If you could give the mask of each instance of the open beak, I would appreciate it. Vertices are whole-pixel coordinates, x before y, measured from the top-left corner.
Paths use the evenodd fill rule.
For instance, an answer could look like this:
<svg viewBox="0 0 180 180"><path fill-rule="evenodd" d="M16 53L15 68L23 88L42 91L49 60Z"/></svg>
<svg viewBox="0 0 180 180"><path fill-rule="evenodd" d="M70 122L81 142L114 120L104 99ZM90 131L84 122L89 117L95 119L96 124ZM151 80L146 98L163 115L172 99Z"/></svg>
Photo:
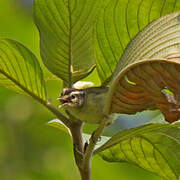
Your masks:
<svg viewBox="0 0 180 180"><path fill-rule="evenodd" d="M58 108L62 108L68 106L68 98L60 97L58 97L57 100L59 100L62 104L58 106Z"/></svg>
<svg viewBox="0 0 180 180"><path fill-rule="evenodd" d="M58 100L62 103L67 103L69 101L68 97L58 97L57 100Z"/></svg>
<svg viewBox="0 0 180 180"><path fill-rule="evenodd" d="M62 108L68 106L68 103L64 103L60 105L59 104L58 108Z"/></svg>
<svg viewBox="0 0 180 180"><path fill-rule="evenodd" d="M59 97L55 100L60 100L60 101L64 99L60 97Z"/></svg>

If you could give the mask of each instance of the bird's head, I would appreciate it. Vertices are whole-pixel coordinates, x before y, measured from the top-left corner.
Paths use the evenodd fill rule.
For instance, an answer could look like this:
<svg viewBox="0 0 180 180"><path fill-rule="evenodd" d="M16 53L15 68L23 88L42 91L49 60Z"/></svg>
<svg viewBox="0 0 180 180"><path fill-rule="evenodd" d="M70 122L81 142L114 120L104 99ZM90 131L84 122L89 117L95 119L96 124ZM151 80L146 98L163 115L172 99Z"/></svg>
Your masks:
<svg viewBox="0 0 180 180"><path fill-rule="evenodd" d="M77 108L75 107L80 107L82 106L84 102L85 92L82 90L77 89L73 88L64 88L62 92L58 98L56 99L60 100L61 104L62 103L59 107L61 108L62 107L68 107L66 106Z"/></svg>

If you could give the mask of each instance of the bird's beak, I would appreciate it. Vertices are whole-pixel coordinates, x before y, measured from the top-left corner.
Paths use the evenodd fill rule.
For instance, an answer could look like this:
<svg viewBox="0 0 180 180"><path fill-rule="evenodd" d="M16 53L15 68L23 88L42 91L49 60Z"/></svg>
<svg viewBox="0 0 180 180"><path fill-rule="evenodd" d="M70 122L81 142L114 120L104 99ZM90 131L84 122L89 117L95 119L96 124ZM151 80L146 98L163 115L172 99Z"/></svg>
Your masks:
<svg viewBox="0 0 180 180"><path fill-rule="evenodd" d="M61 100L59 101L64 100L60 97L59 97L55 100Z"/></svg>
<svg viewBox="0 0 180 180"><path fill-rule="evenodd" d="M58 97L57 100L58 100L62 103L64 103L68 102L68 98L66 97Z"/></svg>
<svg viewBox="0 0 180 180"><path fill-rule="evenodd" d="M67 98L63 97L58 97L57 100L59 100L62 104L58 106L58 108L62 108L68 106L68 98L66 97Z"/></svg>
<svg viewBox="0 0 180 180"><path fill-rule="evenodd" d="M68 103L65 103L60 105L59 104L58 108L62 108L68 106Z"/></svg>

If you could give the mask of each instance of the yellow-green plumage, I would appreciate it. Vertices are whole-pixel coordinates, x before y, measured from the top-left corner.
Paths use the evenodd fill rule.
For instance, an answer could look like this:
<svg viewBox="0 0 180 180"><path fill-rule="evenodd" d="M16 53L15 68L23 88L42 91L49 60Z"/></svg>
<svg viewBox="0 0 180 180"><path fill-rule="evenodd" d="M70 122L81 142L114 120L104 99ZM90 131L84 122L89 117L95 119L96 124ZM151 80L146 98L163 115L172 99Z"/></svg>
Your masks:
<svg viewBox="0 0 180 180"><path fill-rule="evenodd" d="M100 123L100 122L103 117L103 110L105 102L107 97L108 89L107 87L93 87L89 88L81 90L74 89L74 91L70 93L69 92L69 96L75 95L83 92L83 95L77 97L80 101L82 97L83 98L83 102L81 105L73 106L71 102L67 102L67 106L65 106L65 109L69 111L72 115L84 122L91 123ZM61 99L65 100L62 98L65 97L65 95L61 95ZM70 101L67 97L67 94L66 97L67 100ZM65 102L64 100L63 102Z"/></svg>

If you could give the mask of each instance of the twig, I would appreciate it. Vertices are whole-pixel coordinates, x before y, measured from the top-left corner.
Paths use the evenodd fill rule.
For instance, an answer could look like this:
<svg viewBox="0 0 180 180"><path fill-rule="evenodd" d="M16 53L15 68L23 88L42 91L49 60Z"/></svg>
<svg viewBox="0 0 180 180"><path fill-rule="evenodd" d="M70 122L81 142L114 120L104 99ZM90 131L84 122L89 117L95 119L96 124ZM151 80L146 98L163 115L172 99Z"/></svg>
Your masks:
<svg viewBox="0 0 180 180"><path fill-rule="evenodd" d="M82 180L90 180L91 178L91 161L93 153L96 143L97 143L100 136L106 126L107 119L108 118L104 116L104 117L99 126L94 132L91 137L90 140L90 141L84 156L83 167L83 171L86 176L86 177L87 178Z"/></svg>
<svg viewBox="0 0 180 180"><path fill-rule="evenodd" d="M71 125L70 129L72 137L73 143L73 148L75 160L76 164L78 167L81 174L82 177L83 168L82 166L83 160L83 147L82 132L82 127L83 123L81 122L75 122Z"/></svg>
<svg viewBox="0 0 180 180"><path fill-rule="evenodd" d="M59 110L50 103L44 103L44 104L52 113L56 115L58 119L59 119L70 129L72 137L73 142L73 146L75 161L78 168L80 172L82 180L91 180L91 161L93 153L96 143L97 143L100 136L106 126L107 118L105 115L99 126L99 127L95 130L91 136L90 141L89 139L89 144L85 152L84 151L84 147L82 137L82 129L83 123L79 120L68 113L70 119L66 118Z"/></svg>
<svg viewBox="0 0 180 180"><path fill-rule="evenodd" d="M57 115L55 116L59 119L69 128L71 127L72 122L67 118L54 106L49 102L44 102L46 103L42 103L55 115Z"/></svg>

